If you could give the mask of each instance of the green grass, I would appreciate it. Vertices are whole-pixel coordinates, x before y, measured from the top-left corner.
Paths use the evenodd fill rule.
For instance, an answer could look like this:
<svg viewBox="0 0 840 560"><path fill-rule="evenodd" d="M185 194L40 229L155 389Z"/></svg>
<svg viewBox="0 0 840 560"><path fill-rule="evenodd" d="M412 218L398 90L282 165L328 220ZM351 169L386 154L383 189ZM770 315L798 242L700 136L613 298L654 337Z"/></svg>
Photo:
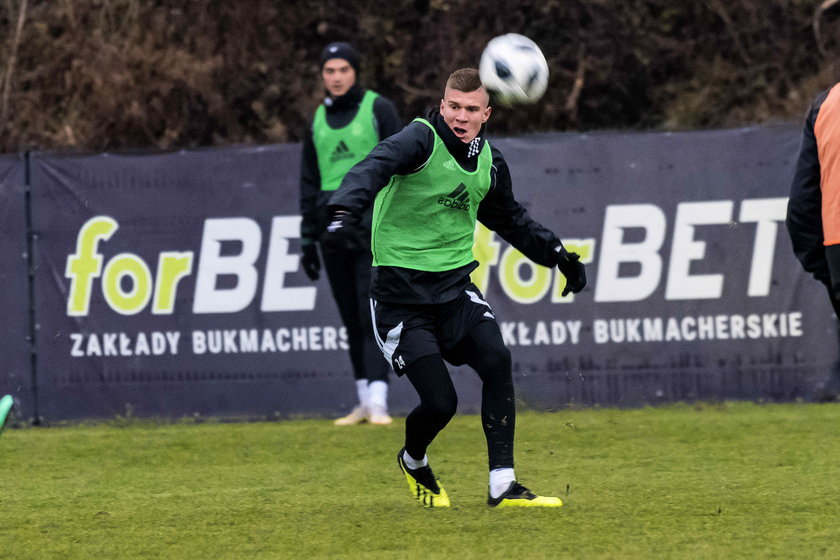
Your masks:
<svg viewBox="0 0 840 560"><path fill-rule="evenodd" d="M402 441L402 418L390 427L335 428L329 420L300 420L264 423L173 424L146 422L6 430L0 442L0 556L17 558L344 558L348 559L687 558L837 558L840 510L840 407L832 405L730 403L631 410L573 410L550 413L519 413L516 469L521 481L540 493L560 495L567 505L555 510L492 510L486 507L486 454L477 416L458 416L429 450L432 463L454 502L451 510L427 510L414 503L393 458Z"/></svg>

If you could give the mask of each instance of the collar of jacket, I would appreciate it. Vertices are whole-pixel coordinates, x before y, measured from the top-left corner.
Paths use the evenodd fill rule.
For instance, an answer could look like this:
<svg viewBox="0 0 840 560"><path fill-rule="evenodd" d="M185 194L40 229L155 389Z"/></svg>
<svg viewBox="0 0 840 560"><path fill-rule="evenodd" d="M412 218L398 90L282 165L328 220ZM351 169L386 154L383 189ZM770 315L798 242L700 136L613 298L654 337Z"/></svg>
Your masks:
<svg viewBox="0 0 840 560"><path fill-rule="evenodd" d="M354 84L344 95L336 97L327 96L324 101L324 104L328 112L341 111L357 108L359 104L360 104L365 93L365 89L358 84Z"/></svg>
<svg viewBox="0 0 840 560"><path fill-rule="evenodd" d="M485 143L485 137L486 123L482 125L476 138L471 143L465 143L458 139L440 114L438 109L433 109L426 115L426 119L433 125L437 133L443 141L449 152L461 166L470 171L477 169L477 157L483 148Z"/></svg>

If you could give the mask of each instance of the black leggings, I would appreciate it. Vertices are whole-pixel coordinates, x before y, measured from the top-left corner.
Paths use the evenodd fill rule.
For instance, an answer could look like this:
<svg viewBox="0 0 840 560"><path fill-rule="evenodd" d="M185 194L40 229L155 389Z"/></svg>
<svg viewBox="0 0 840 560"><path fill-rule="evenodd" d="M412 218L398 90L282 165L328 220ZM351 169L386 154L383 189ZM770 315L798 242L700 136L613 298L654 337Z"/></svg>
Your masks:
<svg viewBox="0 0 840 560"><path fill-rule="evenodd" d="M482 382L481 420L487 442L489 469L513 468L513 445L515 426L515 407L510 352L504 345L498 325L491 321L482 321L445 356L453 364L467 364L477 372ZM406 449L411 457L421 459L426 453L427 447L455 414L457 406L457 395L443 358L439 353L419 359L405 369L405 374L419 395L420 403L406 418Z"/></svg>
<svg viewBox="0 0 840 560"><path fill-rule="evenodd" d="M388 372L390 368L375 340L369 304L368 290L370 285L371 255L369 251L351 250L322 243L321 247L324 265L334 298L347 333L350 357L355 380L366 379L370 381L388 381Z"/></svg>

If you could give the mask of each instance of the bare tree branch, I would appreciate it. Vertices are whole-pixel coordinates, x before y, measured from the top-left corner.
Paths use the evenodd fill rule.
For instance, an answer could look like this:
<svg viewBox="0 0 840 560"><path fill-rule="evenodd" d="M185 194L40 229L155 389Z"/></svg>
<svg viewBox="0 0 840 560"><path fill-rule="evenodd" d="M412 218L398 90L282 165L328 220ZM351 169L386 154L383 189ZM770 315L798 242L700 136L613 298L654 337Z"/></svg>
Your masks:
<svg viewBox="0 0 840 560"><path fill-rule="evenodd" d="M576 71L572 89L567 97L565 104L565 110L568 114L571 122L576 125L578 121L578 103L585 81L585 76L587 65L585 45L581 45L579 50L577 70Z"/></svg>
<svg viewBox="0 0 840 560"><path fill-rule="evenodd" d="M721 18L732 40L736 50L746 65L751 65L753 62L738 33L739 27L733 20L727 8L721 0L711 0L711 9Z"/></svg>
<svg viewBox="0 0 840 560"><path fill-rule="evenodd" d="M824 0L816 9L813 17L812 24L816 43L819 51L822 56L828 56L821 34L821 20L824 13L836 7L840 4L840 0Z"/></svg>
<svg viewBox="0 0 840 560"><path fill-rule="evenodd" d="M0 131L4 130L8 119L9 103L12 87L12 79L16 64L17 56L28 6L28 0L21 0L18 13L17 23L8 58L8 62L2 84L2 93L0 93Z"/></svg>
<svg viewBox="0 0 840 560"><path fill-rule="evenodd" d="M441 92L433 89L422 89L412 86L401 79L395 81L395 85L404 91L414 96L423 98L424 97L434 99L440 96Z"/></svg>

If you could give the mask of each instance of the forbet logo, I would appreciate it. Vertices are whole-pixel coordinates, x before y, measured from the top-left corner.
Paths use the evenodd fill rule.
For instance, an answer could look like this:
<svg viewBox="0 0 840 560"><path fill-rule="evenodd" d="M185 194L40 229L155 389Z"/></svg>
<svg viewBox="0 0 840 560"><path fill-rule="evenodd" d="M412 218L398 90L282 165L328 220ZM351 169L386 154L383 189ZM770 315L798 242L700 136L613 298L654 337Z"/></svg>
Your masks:
<svg viewBox="0 0 840 560"><path fill-rule="evenodd" d="M151 301L151 314L162 315L174 313L176 297L181 281L193 273L195 257L193 251L166 251L159 253L155 273L143 258L133 253L119 253L106 260L101 249L118 231L119 223L109 216L96 216L84 223L78 232L75 252L68 256L65 273L70 282L67 304L67 316L87 316L97 282L105 301L112 310L123 315L135 315L147 308ZM260 274L256 266L262 244L262 232L258 223L251 218L208 218L204 223L193 301L193 313L231 313L241 311L250 305L256 295ZM273 217L263 275L264 280L260 303L260 311L312 310L315 305L316 287L289 287L285 285L285 276L299 268L299 255L289 252L290 239L299 237L300 216L279 216ZM235 255L222 254L222 242L239 242L241 250ZM221 276L231 276L236 278L235 287L218 288L217 278Z"/></svg>

